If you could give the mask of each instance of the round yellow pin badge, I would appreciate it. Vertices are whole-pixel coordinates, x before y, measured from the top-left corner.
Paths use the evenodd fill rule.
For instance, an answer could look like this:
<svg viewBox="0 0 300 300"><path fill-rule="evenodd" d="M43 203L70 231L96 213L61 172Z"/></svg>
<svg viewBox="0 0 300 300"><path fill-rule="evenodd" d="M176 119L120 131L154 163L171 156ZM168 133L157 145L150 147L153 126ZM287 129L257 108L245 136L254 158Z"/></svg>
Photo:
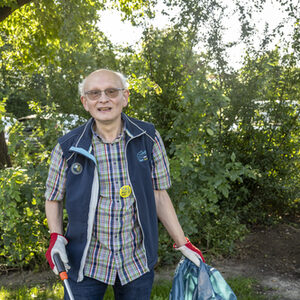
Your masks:
<svg viewBox="0 0 300 300"><path fill-rule="evenodd" d="M126 197L130 196L131 192L132 191L130 186L129 185L125 185L121 187L120 190L120 195L122 198L126 198Z"/></svg>

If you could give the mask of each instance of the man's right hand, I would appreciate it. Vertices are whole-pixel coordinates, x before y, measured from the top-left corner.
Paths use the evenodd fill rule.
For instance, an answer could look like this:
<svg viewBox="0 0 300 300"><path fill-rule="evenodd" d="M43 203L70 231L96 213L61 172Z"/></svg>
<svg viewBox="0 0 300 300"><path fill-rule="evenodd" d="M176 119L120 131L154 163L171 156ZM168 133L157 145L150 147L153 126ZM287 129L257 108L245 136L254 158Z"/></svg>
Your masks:
<svg viewBox="0 0 300 300"><path fill-rule="evenodd" d="M68 244L68 240L62 235L57 233L51 233L50 238L50 242L49 247L45 255L51 268L57 276L58 272L56 267L54 263L53 256L56 252L60 255L61 259L65 266L66 270L70 269L69 265L68 264L68 259L65 246Z"/></svg>

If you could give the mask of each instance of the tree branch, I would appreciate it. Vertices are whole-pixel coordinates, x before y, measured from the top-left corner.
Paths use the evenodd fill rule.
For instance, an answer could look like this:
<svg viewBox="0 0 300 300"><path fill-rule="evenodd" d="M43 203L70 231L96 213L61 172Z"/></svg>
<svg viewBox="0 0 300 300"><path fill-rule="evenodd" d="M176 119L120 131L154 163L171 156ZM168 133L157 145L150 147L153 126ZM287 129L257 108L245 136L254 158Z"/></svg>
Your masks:
<svg viewBox="0 0 300 300"><path fill-rule="evenodd" d="M0 169L3 169L7 167L11 167L12 166L10 158L8 154L8 151L5 139L5 136L4 131L1 131L0 134Z"/></svg>
<svg viewBox="0 0 300 300"><path fill-rule="evenodd" d="M17 2L17 6L13 8L8 6L0 7L0 22L2 22L4 20L17 9L18 9L24 5L32 1L33 0L18 0Z"/></svg>

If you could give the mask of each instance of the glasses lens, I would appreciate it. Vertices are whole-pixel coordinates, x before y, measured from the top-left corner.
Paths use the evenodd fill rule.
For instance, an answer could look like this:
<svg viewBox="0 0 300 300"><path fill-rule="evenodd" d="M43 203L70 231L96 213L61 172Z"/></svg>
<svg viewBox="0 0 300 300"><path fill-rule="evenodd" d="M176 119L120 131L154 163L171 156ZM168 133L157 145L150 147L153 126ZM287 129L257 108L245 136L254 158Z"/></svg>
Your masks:
<svg viewBox="0 0 300 300"><path fill-rule="evenodd" d="M101 93L103 93L99 90L91 90L93 91L89 91L85 93L87 94L89 99L92 100L96 100L100 98L101 97Z"/></svg>
<svg viewBox="0 0 300 300"><path fill-rule="evenodd" d="M117 97L119 93L119 89L111 88L109 89L107 89L104 91L106 95L110 98L115 98Z"/></svg>

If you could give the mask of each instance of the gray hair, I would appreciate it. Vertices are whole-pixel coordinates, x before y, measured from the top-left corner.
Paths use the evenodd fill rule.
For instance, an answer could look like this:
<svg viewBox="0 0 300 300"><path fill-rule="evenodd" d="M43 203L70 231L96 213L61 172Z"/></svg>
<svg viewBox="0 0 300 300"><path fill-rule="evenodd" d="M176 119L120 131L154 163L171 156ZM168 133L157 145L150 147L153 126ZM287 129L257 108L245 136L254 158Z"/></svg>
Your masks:
<svg viewBox="0 0 300 300"><path fill-rule="evenodd" d="M107 69L100 69L91 73L82 80L78 85L78 89L80 96L84 96L84 86L86 81L89 76L95 73L103 71L108 71L113 73L117 76L118 76L120 80L123 87L123 88L127 89L129 85L128 84L127 79L122 73L114 71Z"/></svg>

